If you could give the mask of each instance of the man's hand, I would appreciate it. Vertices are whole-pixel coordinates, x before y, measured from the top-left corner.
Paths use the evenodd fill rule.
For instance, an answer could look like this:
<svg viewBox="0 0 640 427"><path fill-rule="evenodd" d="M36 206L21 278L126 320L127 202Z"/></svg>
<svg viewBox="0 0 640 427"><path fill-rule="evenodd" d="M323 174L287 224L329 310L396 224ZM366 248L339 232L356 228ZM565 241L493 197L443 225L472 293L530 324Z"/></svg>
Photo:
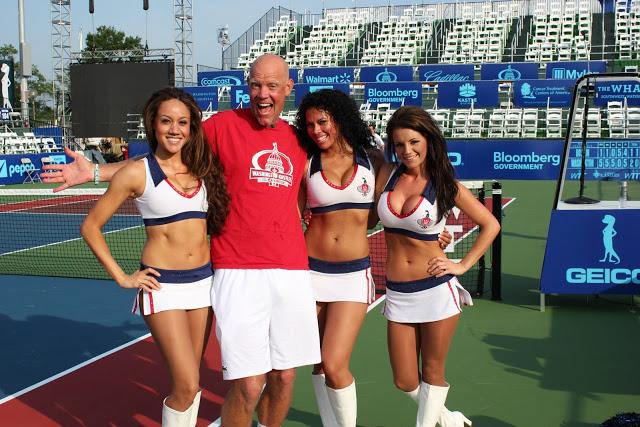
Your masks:
<svg viewBox="0 0 640 427"><path fill-rule="evenodd" d="M442 232L439 234L438 239L440 246L443 250L452 242L452 236L445 227Z"/></svg>
<svg viewBox="0 0 640 427"><path fill-rule="evenodd" d="M73 162L66 164L50 164L42 166L44 171L40 175L44 183L61 183L63 184L53 189L53 192L58 192L70 187L92 181L94 165L80 154L65 147L65 154L73 159Z"/></svg>

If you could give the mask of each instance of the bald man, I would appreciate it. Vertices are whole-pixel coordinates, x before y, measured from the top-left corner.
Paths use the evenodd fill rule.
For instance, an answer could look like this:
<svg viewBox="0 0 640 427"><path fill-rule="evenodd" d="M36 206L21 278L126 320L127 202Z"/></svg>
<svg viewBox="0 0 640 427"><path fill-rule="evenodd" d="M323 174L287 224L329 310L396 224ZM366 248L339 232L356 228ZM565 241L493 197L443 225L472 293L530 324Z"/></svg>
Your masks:
<svg viewBox="0 0 640 427"><path fill-rule="evenodd" d="M231 197L231 209L222 234L211 239L212 260L215 268L212 301L217 321L217 336L221 347L224 378L233 382L222 409L222 424L226 426L250 426L252 414L259 400L258 413L260 425L278 427L285 419L291 400L296 367L320 362L319 338L314 299L311 288L307 254L297 206L297 197L307 155L297 140L294 129L278 117L284 108L285 98L292 92L293 82L289 77L287 64L279 56L268 54L260 57L253 63L248 80L251 108L225 111L213 116L202 125L211 147L224 165L228 191Z"/></svg>
<svg viewBox="0 0 640 427"><path fill-rule="evenodd" d="M211 239L211 257L215 272L211 298L217 322L216 333L221 347L223 377L232 383L222 409L222 425L226 427L250 426L253 413L257 407L260 426L279 427L286 417L291 402L296 367L320 363L320 347L314 297L312 292L306 248L297 205L297 197L306 159L306 153L297 140L294 129L279 117L285 102L293 87L286 62L276 55L267 54L256 59L251 68L248 82L250 93L250 108L224 111L203 122L203 129L211 149L216 153L224 167L227 186L231 199L230 211L222 233ZM76 160L68 165L57 165L42 175L45 182L62 182L56 191L96 179L107 182L126 162L102 165L97 169L80 155L67 150L67 154Z"/></svg>

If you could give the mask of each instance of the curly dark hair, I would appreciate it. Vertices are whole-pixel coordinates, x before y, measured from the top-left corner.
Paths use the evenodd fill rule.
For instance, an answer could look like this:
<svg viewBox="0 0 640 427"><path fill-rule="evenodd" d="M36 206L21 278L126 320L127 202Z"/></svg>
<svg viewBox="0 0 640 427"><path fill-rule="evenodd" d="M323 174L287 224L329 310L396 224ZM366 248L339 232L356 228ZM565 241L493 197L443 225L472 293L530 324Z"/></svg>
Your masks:
<svg viewBox="0 0 640 427"><path fill-rule="evenodd" d="M404 106L395 111L388 123L386 129L388 140L384 150L389 158L394 158L395 150L393 139L393 132L397 129L412 129L425 137L427 142L427 157L424 163L424 171L431 179L436 190L436 198L438 206L438 222L454 207L458 189L456 182L454 169L448 157L446 141L435 121L426 111L419 107L411 106Z"/></svg>
<svg viewBox="0 0 640 427"><path fill-rule="evenodd" d="M158 144L155 133L154 125L159 107L163 102L175 99L183 103L190 112L190 135L189 139L182 149L182 160L192 175L202 180L207 190L208 209L207 214L207 230L212 235L220 235L229 210L230 197L227 191L222 166L218 158L212 151L206 142L202 128L202 114L200 109L191 94L174 87L167 87L153 93L146 103L143 110L143 119L147 138L153 152L157 150Z"/></svg>
<svg viewBox="0 0 640 427"><path fill-rule="evenodd" d="M317 154L320 150L307 133L306 113L309 109L314 108L328 113L336 124L344 144L349 145L355 153L359 151L362 156L371 146L370 141L370 134L367 124L362 118L355 102L350 96L340 91L332 89L323 89L318 91L309 93L303 98L296 115L296 126L299 139L309 155Z"/></svg>

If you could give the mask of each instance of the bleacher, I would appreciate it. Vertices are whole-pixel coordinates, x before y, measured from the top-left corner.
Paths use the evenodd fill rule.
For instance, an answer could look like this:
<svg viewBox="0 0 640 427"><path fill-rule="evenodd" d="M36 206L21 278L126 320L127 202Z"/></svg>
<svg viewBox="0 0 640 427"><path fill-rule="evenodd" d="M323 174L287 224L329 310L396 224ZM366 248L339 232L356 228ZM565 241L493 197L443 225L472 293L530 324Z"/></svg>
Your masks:
<svg viewBox="0 0 640 427"><path fill-rule="evenodd" d="M468 139L501 139L561 138L566 134L568 105L557 106L551 100L535 108L517 103L517 78L514 74L498 79L499 103L494 106L438 107L438 91L443 82L422 80L417 71L422 64L471 64L474 69L472 80L480 80L483 64L500 64L510 61L537 64L537 74L527 79L576 79L547 73L549 64L576 61L606 61L606 71L637 70L640 62L640 0L615 0L611 9L597 0L509 0L488 2L463 2L341 9L326 9L318 16L294 14L291 10L276 18L261 38L255 39L246 52L238 52L237 68L246 70L255 57L266 52L279 54L303 77L308 69L353 66L355 81L348 81L350 94L361 104L362 115L382 133L394 109L390 103L369 104L363 91L368 83L359 79L361 68L373 66L413 66L414 82L420 81L422 92L422 106L436 118L446 137ZM619 100L598 106L590 106L587 116L589 137L626 138L640 135L640 108ZM288 99L283 118L291 123L295 117L294 95ZM229 102L229 90L221 90L220 106ZM578 107L575 118L581 120L583 106ZM581 127L574 126L574 137L582 133Z"/></svg>

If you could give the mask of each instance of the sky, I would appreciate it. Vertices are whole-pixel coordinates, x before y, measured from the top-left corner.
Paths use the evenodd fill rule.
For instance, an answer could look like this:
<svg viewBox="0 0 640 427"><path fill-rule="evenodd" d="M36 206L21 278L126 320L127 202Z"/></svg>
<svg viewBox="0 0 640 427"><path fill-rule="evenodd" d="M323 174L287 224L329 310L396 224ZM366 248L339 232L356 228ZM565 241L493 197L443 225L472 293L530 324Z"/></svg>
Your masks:
<svg viewBox="0 0 640 427"><path fill-rule="evenodd" d="M306 11L320 14L323 8L336 8L412 4L410 0L308 0L272 2L261 0L239 1L217 0L192 0L193 10L193 29L192 40L194 44L193 60L194 72L197 68L197 64L219 67L221 60L221 47L217 42L217 28L228 24L230 37L233 42L271 8L280 6L302 13ZM146 13L142 8L143 0L95 0L95 14L89 14L88 0L71 0L71 38L72 52L79 51L80 34L86 35L102 25L113 26L129 35L142 37L143 46L146 40L150 49L173 48L175 36L173 10L174 0L149 0L150 8ZM50 0L23 0L25 12L25 37L27 42L31 44L32 61L49 80L52 74ZM18 49L19 43L18 0L0 0L0 45L11 44Z"/></svg>

